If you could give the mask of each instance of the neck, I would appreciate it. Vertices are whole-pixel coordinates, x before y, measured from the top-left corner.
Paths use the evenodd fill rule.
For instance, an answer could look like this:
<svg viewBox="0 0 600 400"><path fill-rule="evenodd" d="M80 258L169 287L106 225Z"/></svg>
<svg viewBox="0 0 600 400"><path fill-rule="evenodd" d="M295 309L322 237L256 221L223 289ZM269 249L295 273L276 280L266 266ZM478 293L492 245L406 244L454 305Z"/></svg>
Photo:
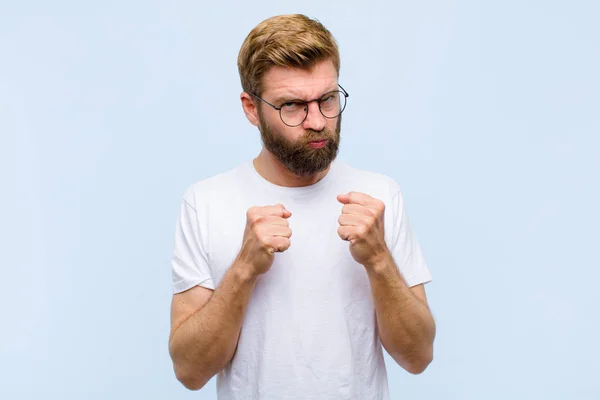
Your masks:
<svg viewBox="0 0 600 400"><path fill-rule="evenodd" d="M270 152L263 148L261 152L253 161L254 167L258 173L260 175L266 180L276 185L286 187L300 187L313 185L318 182L326 176L330 168L330 166L325 170L310 176L299 177L291 172L274 156Z"/></svg>

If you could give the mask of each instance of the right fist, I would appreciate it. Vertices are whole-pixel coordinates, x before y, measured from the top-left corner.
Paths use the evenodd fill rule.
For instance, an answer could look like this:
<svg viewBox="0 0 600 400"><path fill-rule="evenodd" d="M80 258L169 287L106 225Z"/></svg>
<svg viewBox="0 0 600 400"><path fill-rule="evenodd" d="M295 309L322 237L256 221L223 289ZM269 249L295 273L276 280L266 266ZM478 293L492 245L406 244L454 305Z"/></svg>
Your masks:
<svg viewBox="0 0 600 400"><path fill-rule="evenodd" d="M291 212L286 209L281 203L273 206L251 207L246 214L247 220L241 249L237 259L252 269L251 273L254 275L262 274L269 270L274 260L274 252L282 252L288 249L290 245L290 238L292 233L287 219L291 216Z"/></svg>

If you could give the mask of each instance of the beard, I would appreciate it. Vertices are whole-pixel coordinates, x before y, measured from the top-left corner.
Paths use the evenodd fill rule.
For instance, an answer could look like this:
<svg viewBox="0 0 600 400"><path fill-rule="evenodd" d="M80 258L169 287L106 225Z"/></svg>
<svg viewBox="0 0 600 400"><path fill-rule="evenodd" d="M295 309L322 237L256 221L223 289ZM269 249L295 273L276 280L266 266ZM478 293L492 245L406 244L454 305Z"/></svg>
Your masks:
<svg viewBox="0 0 600 400"><path fill-rule="evenodd" d="M294 142L288 141L283 134L277 132L268 125L259 111L259 129L264 147L270 152L282 163L285 168L298 177L308 177L327 169L337 156L339 148L341 123L341 115L337 117L338 119L335 130L325 129L321 131L306 130L302 136ZM327 139L326 144L320 148L312 148L308 142Z"/></svg>

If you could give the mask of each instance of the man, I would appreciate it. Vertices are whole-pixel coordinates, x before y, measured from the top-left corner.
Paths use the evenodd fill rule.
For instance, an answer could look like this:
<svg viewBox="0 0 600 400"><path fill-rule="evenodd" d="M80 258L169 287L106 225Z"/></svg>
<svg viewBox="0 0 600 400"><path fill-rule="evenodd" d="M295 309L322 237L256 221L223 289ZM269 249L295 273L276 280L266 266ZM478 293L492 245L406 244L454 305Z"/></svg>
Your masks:
<svg viewBox="0 0 600 400"><path fill-rule="evenodd" d="M389 399L382 344L397 363L411 373L421 373L431 361L435 327L422 284L432 280L407 217L398 184L385 176L356 169L336 160L340 138L341 118L348 94L338 83L340 63L337 45L329 31L318 22L299 14L269 18L252 30L241 47L238 64L243 90L241 101L246 118L259 129L264 147L258 157L228 172L197 182L186 191L177 225L173 262L173 298L169 347L177 378L189 389L201 389L216 373L219 399Z"/></svg>

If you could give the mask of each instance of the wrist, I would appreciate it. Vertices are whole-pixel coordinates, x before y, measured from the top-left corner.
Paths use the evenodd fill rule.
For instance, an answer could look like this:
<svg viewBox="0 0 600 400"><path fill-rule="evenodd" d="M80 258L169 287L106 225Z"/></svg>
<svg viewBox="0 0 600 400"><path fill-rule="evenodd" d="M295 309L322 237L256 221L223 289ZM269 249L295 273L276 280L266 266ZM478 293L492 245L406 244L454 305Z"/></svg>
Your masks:
<svg viewBox="0 0 600 400"><path fill-rule="evenodd" d="M367 262L363 264L367 271L376 273L385 271L391 266L395 265L393 258L390 253L386 250L378 255L373 257Z"/></svg>
<svg viewBox="0 0 600 400"><path fill-rule="evenodd" d="M255 272L254 266L248 263L238 259L232 264L231 269L233 274L241 281L245 283L249 283L254 284L257 278L258 278L259 274Z"/></svg>

